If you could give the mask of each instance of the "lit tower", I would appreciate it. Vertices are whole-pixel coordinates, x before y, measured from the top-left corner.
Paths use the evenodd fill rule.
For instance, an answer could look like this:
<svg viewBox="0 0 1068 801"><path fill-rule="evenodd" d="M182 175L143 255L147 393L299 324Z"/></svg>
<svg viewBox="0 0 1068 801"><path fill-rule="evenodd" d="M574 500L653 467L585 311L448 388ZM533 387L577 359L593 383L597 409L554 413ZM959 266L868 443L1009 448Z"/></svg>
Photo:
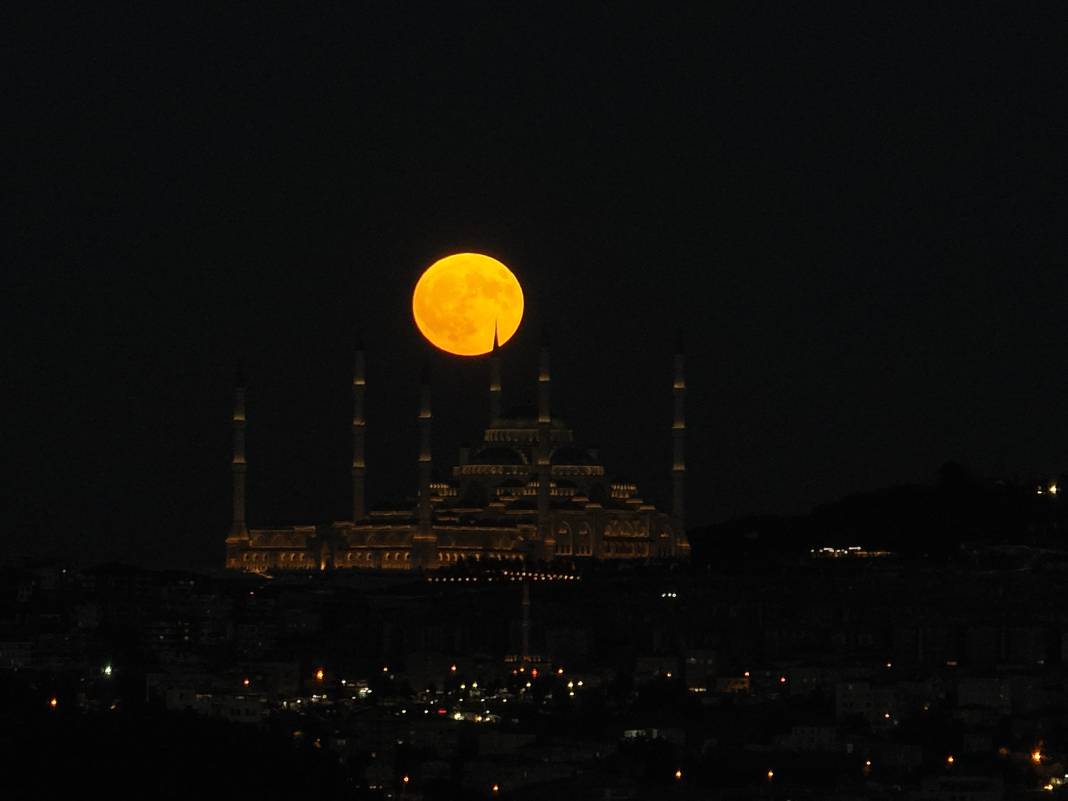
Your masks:
<svg viewBox="0 0 1068 801"><path fill-rule="evenodd" d="M490 423L492 424L501 418L501 397L502 393L501 380L501 359L497 328L495 323L493 346L490 359Z"/></svg>
<svg viewBox="0 0 1068 801"><path fill-rule="evenodd" d="M432 526L431 503L432 458L431 441L431 425L432 419L429 365L424 367L421 384L419 416L420 448L418 461L419 471L418 519L418 529L414 537L413 558L421 567L429 567L437 563L437 538Z"/></svg>
<svg viewBox="0 0 1068 801"><path fill-rule="evenodd" d="M530 638L531 620L530 581L524 569L521 602L521 632L520 659L522 663L526 663L530 662Z"/></svg>
<svg viewBox="0 0 1068 801"><path fill-rule="evenodd" d="M538 539L540 548L538 558L547 561L553 557L555 549L555 540L553 535L550 517L551 443L551 414L550 397L551 381L548 345L543 344L540 353L540 360L538 380L538 434L536 466L538 479L537 516Z"/></svg>
<svg viewBox="0 0 1068 801"><path fill-rule="evenodd" d="M674 413L672 430L673 448L672 482L673 492L672 515L678 523L680 536L685 539L685 447L685 360L682 335L680 333L674 357L674 374L673 385Z"/></svg>
<svg viewBox="0 0 1068 801"><path fill-rule="evenodd" d="M242 370L238 371L232 419L233 429L233 451L231 467L232 477L232 526L226 542L236 542L247 541L249 537L246 521L246 479L247 467L245 449L246 408L246 381Z"/></svg>
<svg viewBox="0 0 1068 801"><path fill-rule="evenodd" d="M365 500L365 426L364 407L365 381L365 356L362 343L356 352L353 379L353 418L352 423L353 439L352 486L353 522L359 521L366 516Z"/></svg>

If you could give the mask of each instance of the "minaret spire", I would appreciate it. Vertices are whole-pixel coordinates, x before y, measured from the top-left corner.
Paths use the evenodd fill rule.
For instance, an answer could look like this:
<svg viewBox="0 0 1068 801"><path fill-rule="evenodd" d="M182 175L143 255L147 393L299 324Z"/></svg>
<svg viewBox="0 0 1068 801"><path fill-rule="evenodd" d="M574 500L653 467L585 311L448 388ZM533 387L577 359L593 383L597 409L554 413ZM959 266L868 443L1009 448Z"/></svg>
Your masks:
<svg viewBox="0 0 1068 801"><path fill-rule="evenodd" d="M418 528L414 538L414 556L416 563L425 568L435 566L437 561L437 538L432 526L431 488L432 472L431 427L432 420L430 372L429 365L425 365L422 374L418 420L420 435L420 448L418 462L419 473L418 518Z"/></svg>
<svg viewBox="0 0 1068 801"><path fill-rule="evenodd" d="M243 369L239 368L237 376L232 420L233 428L233 450L231 466L232 480L232 523L227 542L247 541L249 536L246 521L246 479L247 467L245 449L246 405L246 381Z"/></svg>
<svg viewBox="0 0 1068 801"><path fill-rule="evenodd" d="M677 541L685 541L685 432L686 428L685 421L685 362L683 338L680 331L675 349L673 387L674 412L672 430L673 450L672 483L673 492L672 515L675 519L679 528Z"/></svg>
<svg viewBox="0 0 1068 801"><path fill-rule="evenodd" d="M365 426L364 399L366 382L365 371L365 354L362 340L356 351L353 378L353 409L352 430L353 436L352 489L353 522L359 521L366 516L365 485L366 466L365 461Z"/></svg>
<svg viewBox="0 0 1068 801"><path fill-rule="evenodd" d="M501 396L502 392L501 381L501 359L497 323L495 319L493 346L490 358L490 421L491 425L501 417Z"/></svg>
<svg viewBox="0 0 1068 801"><path fill-rule="evenodd" d="M550 516L551 446L551 409L550 402L551 380L548 343L543 342L540 352L538 383L538 435L536 464L538 484L537 507L537 525L540 550L537 556L546 562L554 557L555 543Z"/></svg>

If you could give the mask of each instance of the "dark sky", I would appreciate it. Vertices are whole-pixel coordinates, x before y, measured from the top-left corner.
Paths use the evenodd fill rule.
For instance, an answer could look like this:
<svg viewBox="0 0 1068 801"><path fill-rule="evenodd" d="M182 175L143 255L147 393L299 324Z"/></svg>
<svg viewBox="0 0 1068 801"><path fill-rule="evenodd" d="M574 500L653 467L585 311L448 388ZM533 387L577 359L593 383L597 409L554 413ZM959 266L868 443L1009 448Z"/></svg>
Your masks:
<svg viewBox="0 0 1068 801"><path fill-rule="evenodd" d="M958 459L984 475L1041 476L1065 469L1066 150L1066 16L1038 4L825 4L712 5L631 17L615 2L563 14L495 3L426 16L423 3L282 15L255 3L207 13L191 5L106 12L85 4L3 23L5 184L4 385L12 396L2 446L9 466L0 558L68 553L82 562L115 557L161 565L218 565L229 520L229 417L235 366L244 359L249 377L249 517L252 525L341 519L348 509L352 348L362 328L368 349L369 491L372 502L415 493L417 375L427 355L435 370L435 448L438 465L452 464L461 441L476 438L487 411L486 364L435 353L414 332L408 298L422 267L453 250L485 251L512 266L526 290L528 316L505 354L505 403L533 401L538 333L547 329L553 351L554 405L614 468L662 505L669 497L670 360L676 328L686 328L689 365L690 521L697 525L755 512L798 513L847 493L931 477L942 462Z"/></svg>

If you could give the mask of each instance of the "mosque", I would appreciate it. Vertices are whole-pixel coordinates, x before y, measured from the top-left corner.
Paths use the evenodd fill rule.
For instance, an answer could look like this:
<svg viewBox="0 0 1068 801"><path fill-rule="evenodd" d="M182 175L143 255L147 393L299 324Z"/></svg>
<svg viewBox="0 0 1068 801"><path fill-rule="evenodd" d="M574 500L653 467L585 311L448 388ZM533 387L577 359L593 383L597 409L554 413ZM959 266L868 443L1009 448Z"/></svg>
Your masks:
<svg viewBox="0 0 1068 801"><path fill-rule="evenodd" d="M478 448L463 450L447 481L432 480L430 381L423 375L418 418L420 435L418 496L415 508L402 510L367 510L365 502L365 355L362 349L356 353L353 381L352 519L325 524L251 530L246 524L245 387L237 387L233 416L233 521L226 543L225 568L267 574L292 571L352 569L366 571L432 571L463 561L520 561L581 563L586 560L676 560L688 558L690 548L685 531L684 496L685 380L682 347L674 354L672 501L670 514L639 498L635 484L612 479L594 449L580 447L566 423L550 411L551 380L548 348L541 348L536 411L503 412L500 347L495 343L489 359L489 425Z"/></svg>

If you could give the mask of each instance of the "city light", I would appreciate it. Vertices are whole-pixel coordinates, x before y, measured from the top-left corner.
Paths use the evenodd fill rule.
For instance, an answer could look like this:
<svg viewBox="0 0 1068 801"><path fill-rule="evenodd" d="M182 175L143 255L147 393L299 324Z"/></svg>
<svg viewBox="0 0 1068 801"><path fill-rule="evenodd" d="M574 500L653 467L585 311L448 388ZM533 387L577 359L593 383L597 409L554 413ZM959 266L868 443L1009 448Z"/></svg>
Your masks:
<svg viewBox="0 0 1068 801"><path fill-rule="evenodd" d="M955 759L953 755L948 755L946 759L946 763L951 766L955 763Z"/></svg>
<svg viewBox="0 0 1068 801"><path fill-rule="evenodd" d="M1031 761L1036 765L1040 765L1042 761L1042 754L1040 749L1036 748L1031 754Z"/></svg>
<svg viewBox="0 0 1068 801"><path fill-rule="evenodd" d="M681 770L676 770L674 774L676 781L681 781L682 777L683 779L683 774Z"/></svg>
<svg viewBox="0 0 1068 801"><path fill-rule="evenodd" d="M58 699L54 696L50 698L49 703L50 708L56 709L58 705Z"/></svg>
<svg viewBox="0 0 1068 801"><path fill-rule="evenodd" d="M774 776L775 775L773 770L768 770L767 773L767 779L769 782L773 780Z"/></svg>
<svg viewBox="0 0 1068 801"><path fill-rule="evenodd" d="M324 680L325 676L325 672L323 668L318 668L315 673L315 679L320 682Z"/></svg>
<svg viewBox="0 0 1068 801"><path fill-rule="evenodd" d="M109 677L113 674L113 669L111 664L106 664L102 670L104 677Z"/></svg>
<svg viewBox="0 0 1068 801"><path fill-rule="evenodd" d="M242 681L242 685L246 687L250 686L250 679L246 677Z"/></svg>
<svg viewBox="0 0 1068 801"><path fill-rule="evenodd" d="M406 785L410 783L410 778L407 774L402 777L402 783Z"/></svg>

